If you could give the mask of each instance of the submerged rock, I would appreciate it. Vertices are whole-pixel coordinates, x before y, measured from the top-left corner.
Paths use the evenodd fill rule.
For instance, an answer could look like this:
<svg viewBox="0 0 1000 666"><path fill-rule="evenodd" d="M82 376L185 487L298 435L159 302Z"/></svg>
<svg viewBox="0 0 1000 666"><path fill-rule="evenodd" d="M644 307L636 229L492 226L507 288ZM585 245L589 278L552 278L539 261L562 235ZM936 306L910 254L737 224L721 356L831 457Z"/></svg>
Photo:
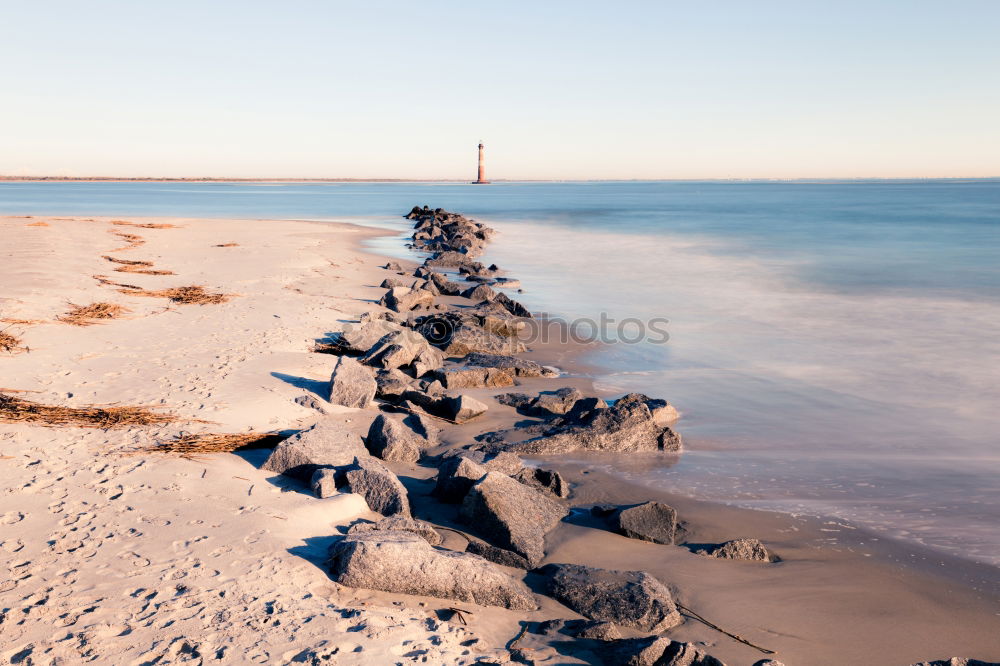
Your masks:
<svg viewBox="0 0 1000 666"><path fill-rule="evenodd" d="M324 419L278 444L260 469L287 475L308 482L318 467L332 467L350 465L358 457L368 457L368 453L360 436L346 430L341 422L335 419Z"/></svg>
<svg viewBox="0 0 1000 666"><path fill-rule="evenodd" d="M423 595L515 610L534 610L537 606L531 593L526 586L482 558L472 554L436 550L421 537L408 532L375 531L367 533L350 534L330 548L330 574L335 581L345 586L416 595Z"/></svg>
<svg viewBox="0 0 1000 666"><path fill-rule="evenodd" d="M499 472L489 472L473 485L464 499L459 512L459 520L471 526L475 532L493 544L522 555L532 566L536 566L544 556L544 535L555 527L569 512L567 508L549 496L541 493Z"/></svg>
<svg viewBox="0 0 1000 666"><path fill-rule="evenodd" d="M639 505L619 510L614 513L611 518L612 525L617 532L627 537L662 544L674 544L677 532L677 511L669 506L659 502L651 501Z"/></svg>
<svg viewBox="0 0 1000 666"><path fill-rule="evenodd" d="M547 593L578 613L590 619L614 622L622 626L658 633L680 624L681 618L668 589L659 581L648 573L640 571L618 571L573 564L549 564L538 570L545 577Z"/></svg>
<svg viewBox="0 0 1000 666"><path fill-rule="evenodd" d="M372 373L355 359L347 356L340 356L337 360L332 373L328 389L328 401L333 404L362 409L367 407L374 399L377 389L377 384Z"/></svg>
<svg viewBox="0 0 1000 666"><path fill-rule="evenodd" d="M776 559L759 540L751 538L739 538L706 548L697 548L695 552L717 558L725 559L767 562L777 561Z"/></svg>

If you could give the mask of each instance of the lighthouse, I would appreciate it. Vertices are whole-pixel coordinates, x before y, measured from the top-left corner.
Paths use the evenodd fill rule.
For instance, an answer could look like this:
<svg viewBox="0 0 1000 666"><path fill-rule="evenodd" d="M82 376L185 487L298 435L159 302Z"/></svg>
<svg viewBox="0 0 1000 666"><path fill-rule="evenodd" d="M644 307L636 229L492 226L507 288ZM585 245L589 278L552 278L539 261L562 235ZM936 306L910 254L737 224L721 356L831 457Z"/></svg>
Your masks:
<svg viewBox="0 0 1000 666"><path fill-rule="evenodd" d="M472 183L475 184L489 184L489 182L485 176L484 151L484 147L483 143L479 143L478 148L478 179Z"/></svg>

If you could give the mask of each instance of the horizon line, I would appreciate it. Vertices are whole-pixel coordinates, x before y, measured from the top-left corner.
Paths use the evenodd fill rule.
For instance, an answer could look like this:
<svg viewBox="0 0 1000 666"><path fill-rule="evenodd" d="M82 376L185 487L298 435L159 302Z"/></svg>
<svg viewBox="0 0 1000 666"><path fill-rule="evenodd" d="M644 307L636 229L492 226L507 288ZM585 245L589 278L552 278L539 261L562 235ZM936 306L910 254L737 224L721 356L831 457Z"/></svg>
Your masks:
<svg viewBox="0 0 1000 666"><path fill-rule="evenodd" d="M462 178L305 178L232 177L167 177L145 176L130 177L118 176L16 176L0 175L0 182L197 182L228 182L343 183L444 183L471 184L475 182ZM699 178L547 178L530 179L493 178L492 183L621 182L826 182L830 181L851 182L876 181L985 181L1000 180L1000 175L994 176L855 176L801 177L733 177Z"/></svg>

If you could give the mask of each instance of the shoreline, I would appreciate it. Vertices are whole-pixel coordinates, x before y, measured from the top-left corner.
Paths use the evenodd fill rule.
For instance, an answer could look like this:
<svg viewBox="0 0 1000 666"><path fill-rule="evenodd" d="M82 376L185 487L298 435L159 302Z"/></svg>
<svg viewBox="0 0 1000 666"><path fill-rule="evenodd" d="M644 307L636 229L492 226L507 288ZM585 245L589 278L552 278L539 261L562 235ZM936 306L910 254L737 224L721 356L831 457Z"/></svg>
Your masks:
<svg viewBox="0 0 1000 666"><path fill-rule="evenodd" d="M997 624L995 607L960 587L942 588L940 578L924 571L940 565L927 563L910 572L904 571L906 565L894 568L886 563L893 557L918 552L913 549L873 549L868 553L858 552L857 539L845 539L838 544L825 543L820 549L801 537L807 533L817 544L830 536L822 531L823 527L773 512L743 510L703 501L668 496L593 472L587 474L569 464L556 464L546 459L545 466L557 468L569 481L578 483L569 504L592 504L611 500L620 503L661 497L680 508L682 520L687 520L690 528L689 534L714 541L737 536L759 536L754 534L734 534L736 526L751 525L760 531L760 536L784 534L776 550L783 560L776 564L727 562L696 556L679 547L655 545L624 538L589 520L574 514L551 533L546 543L547 561L580 561L619 568L631 566L657 569L654 573L678 589L678 597L723 626L745 636L750 636L771 648L779 647L777 657L788 659L788 663L832 663L852 657L849 650L863 650L860 654L870 658L869 663L904 663L899 657L913 661L957 655L996 659L1000 654L989 654L988 649L996 649L985 636ZM376 254L364 258L358 247L362 239L386 235L376 230L326 222L302 222L328 227L326 234L349 246L346 263L312 261L307 265L287 269L287 275L277 279L300 296L304 307L319 295L331 280L344 284L349 289L321 297L339 305L342 322L369 310L382 291L373 285L381 278L393 273L374 268ZM308 323L296 323L296 335L280 337L279 343L289 350L281 353L288 363L279 373L254 360L254 354L262 354L274 343L263 343L246 353L254 375L268 372L279 382L264 391L281 393L283 402L292 403L290 397L297 390L307 396L316 393L324 375L329 376L329 369L336 357L317 354L302 356L303 333L314 329L313 339L323 337L322 327L326 314L317 310L313 312ZM576 383L584 392L593 392L589 380L568 358L564 349L538 349L527 357L542 361L559 358L557 364L573 371L572 382L564 379L528 379L515 389L462 391L491 403L487 420L474 420L463 426L444 427L442 435L448 448L469 443L471 432L487 429L517 416L510 408L496 408L494 402L484 399L488 394L512 390L546 390ZM673 639L698 642L699 647L731 664L750 663L763 656L689 620L669 633ZM517 632L518 618L525 615L499 609L482 608L476 611L468 630L478 632L490 650L499 650ZM305 534L319 542L287 557L296 557L319 565L333 529L317 530L311 519L291 520L286 515L287 529L283 528L288 538L302 539ZM195 271L204 259L195 256L185 267L178 252L191 247L159 248L152 238L152 234L164 234L166 239L176 231L143 232L149 242L149 247L136 249L133 256L154 259L157 266L169 266L187 279L184 268ZM339 588L335 596L347 609L363 601L392 609L394 603L402 603L404 608L419 612L418 598L396 594L358 591L354 588ZM434 471L432 467L402 465L395 463L388 466L402 476L414 501L415 508L432 512L431 499L425 499L428 489L425 475ZM117 402L128 396L128 403L147 396L153 401L156 390L133 393L121 386L99 386L91 393L74 392L71 402ZM235 429L244 429L249 421L259 428L268 426L277 416L271 413L270 421L260 417L261 402L227 415L226 408L213 415L217 422ZM197 463L198 470L206 464L233 471L233 477L256 479L267 475L256 470L251 474L242 460L253 460L259 464L262 452L250 452L237 456L216 456L208 463ZM279 237L310 236L306 229L269 229L266 222L246 223L254 228L253 240L240 238L240 248L253 241L266 245ZM273 495L266 499L294 497L305 511L318 502L307 494L309 489L293 483L278 486L269 478ZM346 426L360 433L367 430L367 421L378 411L335 408L330 415L343 419ZM253 269L257 264L244 267L244 275L230 284L214 285L221 289L243 292L242 298L249 299L254 295ZM886 613L903 613L910 621L906 630L914 635L886 637ZM527 615L533 621L575 615L553 601L541 598L543 609ZM855 580L851 586L843 580L822 580L844 574L855 577L869 584L892 578L891 595L882 600L884 590L873 590ZM227 227L223 220L187 220L181 222L213 236L221 242L226 242L213 227ZM833 596L809 607L816 617L808 618L812 622L803 622L801 596L806 590L811 597ZM99 343L107 331L127 322L110 322L101 327L82 329L92 343ZM296 415L283 425L308 424L312 411L297 406L285 416ZM307 585L320 586L327 573L308 567L297 580L307 580ZM241 395L259 396L259 390L244 395L245 386L232 390L223 390L222 400L238 401ZM535 635L529 634L522 645L535 645L540 654L553 648ZM36 308L12 313L25 320L52 315ZM137 310L137 317L167 317L171 312L161 313L151 303L148 309ZM265 331L273 325L275 315L269 323L263 315L253 321L250 330ZM183 403L171 401L171 405L186 410L195 406L195 402L217 400L215 394ZM458 643L445 641L450 657L461 663L462 650ZM857 645L843 646L832 634L851 632ZM12 496L6 496L0 514L6 516L15 511L21 513L21 507L8 508ZM13 450L7 439L0 439L0 454L10 455ZM858 609L865 599L879 600L880 606ZM691 581L703 582L706 576L712 576L711 584L699 590ZM31 355L14 357L28 375L27 361ZM205 310L197 320L207 327L212 313ZM58 297L43 301L54 312L60 304ZM442 607L442 599L427 598L419 603ZM344 265L356 266L352 274L346 277L338 273ZM190 461L171 461L167 466L177 469L190 465ZM941 628L941 611L947 612L949 626ZM446 536L445 546L458 545L454 536ZM59 329L51 339L58 339L72 329ZM419 622L406 621L407 631L414 631ZM216 387L206 386L198 391L216 394ZM882 618L878 626L870 626L866 619ZM188 393L179 382L175 397ZM78 292L93 294L92 287L80 286ZM0 424L0 437L12 428ZM26 559L21 555L10 555L10 562ZM934 631L951 633L946 637L933 637ZM293 258L301 251L281 250ZM30 439L18 425L16 435ZM863 559L869 556L878 561L877 565L870 564ZM2 644L1 656L8 656L7 644ZM298 638L296 645L304 649L310 647ZM67 271L86 268L80 265L67 266ZM14 219L23 226L24 218L4 218L4 222ZM219 266L219 271L234 270L235 266ZM801 582L804 577L813 581L804 588ZM100 266L100 257L95 248L94 261ZM43 438L57 433L49 430L41 434ZM303 281L303 277L311 274L321 276ZM276 378L274 373L284 374L291 379ZM449 517L441 516L443 523L452 524ZM958 565L943 559L949 569ZM988 599L988 591L980 589L979 594ZM258 261L264 260L268 253L262 251ZM764 607L758 607L761 598L767 599ZM982 614L993 608L992 618ZM25 301L31 290L26 290L21 297ZM109 218L92 223L105 225ZM325 327L333 328L333 322L326 320ZM210 353L210 345L218 342L206 343L206 352ZM100 367L94 371L107 372L108 368ZM29 467L24 467L25 474L33 474ZM290 596L284 603L297 603ZM272 353L267 362L278 360ZM267 511L266 503L256 511ZM170 547L164 542L163 549L169 553ZM283 313L279 319L287 320L289 315ZM145 332L156 330L157 326L150 326ZM90 437L88 445L99 443ZM232 307L240 307L238 297ZM683 431L683 418L677 427ZM420 518L426 517L419 511L414 511ZM837 647L848 650L837 653ZM13 359L0 359L1 364ZM134 308L143 306L129 302ZM101 238L106 246L107 236ZM878 662L887 657L889 662Z"/></svg>

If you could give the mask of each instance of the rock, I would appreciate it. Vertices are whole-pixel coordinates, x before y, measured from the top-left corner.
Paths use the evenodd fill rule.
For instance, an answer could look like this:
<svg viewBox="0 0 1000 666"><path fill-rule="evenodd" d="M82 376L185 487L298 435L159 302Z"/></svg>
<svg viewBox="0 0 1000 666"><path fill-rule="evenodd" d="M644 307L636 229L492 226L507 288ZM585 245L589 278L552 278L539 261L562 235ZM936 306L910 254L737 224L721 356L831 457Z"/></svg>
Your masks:
<svg viewBox="0 0 1000 666"><path fill-rule="evenodd" d="M379 286L380 288L387 289L391 289L395 287L400 287L413 288L413 280L410 280L398 278L386 278Z"/></svg>
<svg viewBox="0 0 1000 666"><path fill-rule="evenodd" d="M503 405L513 407L516 409L520 409L525 408L532 402L533 398L527 394L523 393L505 393L494 396L494 399L499 403Z"/></svg>
<svg viewBox="0 0 1000 666"><path fill-rule="evenodd" d="M577 450L594 450L618 452L653 451L669 446L680 446L679 439L670 429L657 424L644 401L622 398L609 408L598 408L584 415L580 422L556 427L539 437L509 445L510 450L522 454L545 454L564 453Z"/></svg>
<svg viewBox="0 0 1000 666"><path fill-rule="evenodd" d="M534 468L524 468L513 475L513 478L522 483L541 491L549 493L559 498L568 498L570 493L569 485L557 471Z"/></svg>
<svg viewBox="0 0 1000 666"><path fill-rule="evenodd" d="M439 273L428 271L427 275L427 279L434 283L440 292L445 295L456 296L461 295L463 288L461 284L449 280Z"/></svg>
<svg viewBox="0 0 1000 666"><path fill-rule="evenodd" d="M585 423L593 416L596 410L605 409L608 407L607 403L602 399L598 397L585 397L577 401L565 416L565 420L569 423Z"/></svg>
<svg viewBox="0 0 1000 666"><path fill-rule="evenodd" d="M740 538L725 542L716 546L704 549L699 549L695 551L715 558L767 562L775 561L776 559L759 540L751 538Z"/></svg>
<svg viewBox="0 0 1000 666"><path fill-rule="evenodd" d="M461 266L469 263L470 259L466 253L454 251L437 252L434 256L425 261L425 265L429 267L452 268Z"/></svg>
<svg viewBox="0 0 1000 666"><path fill-rule="evenodd" d="M516 339L495 333L476 325L472 325L463 322L456 326L444 345L439 345L447 356L463 356L477 352L483 352L495 354L512 354L526 351L525 345Z"/></svg>
<svg viewBox="0 0 1000 666"><path fill-rule="evenodd" d="M333 468L317 468L311 477L310 486L315 495L321 499L330 497L339 494L336 485L336 470Z"/></svg>
<svg viewBox="0 0 1000 666"><path fill-rule="evenodd" d="M531 593L526 586L482 558L471 554L437 550L420 537L410 532L374 532L350 535L330 548L330 572L333 579L342 585L398 593L431 596L487 606L495 606L516 610L534 610L537 606Z"/></svg>
<svg viewBox="0 0 1000 666"><path fill-rule="evenodd" d="M410 508L406 489L395 475L379 461L366 454L364 457L356 457L352 466L345 469L343 474L348 491L360 495L364 498L371 510L386 516L397 515L410 516Z"/></svg>
<svg viewBox="0 0 1000 666"><path fill-rule="evenodd" d="M447 389L468 388L499 387L512 386L515 382L512 372L507 369L479 367L452 366L439 369L435 371L435 376Z"/></svg>
<svg viewBox="0 0 1000 666"><path fill-rule="evenodd" d="M429 443L400 421L385 414L381 414L375 418L370 427L366 442L367 448L371 454L386 461L415 463L419 460L422 450L429 447Z"/></svg>
<svg viewBox="0 0 1000 666"><path fill-rule="evenodd" d="M386 263L383 267L385 270L399 271L403 270L399 263L390 261Z"/></svg>
<svg viewBox="0 0 1000 666"><path fill-rule="evenodd" d="M524 556L532 566L536 566L544 556L544 535L557 525L569 512L564 506L549 496L541 493L499 472L490 472L473 485L463 500L459 513L459 520L473 527L476 532L491 543Z"/></svg>
<svg viewBox="0 0 1000 666"><path fill-rule="evenodd" d="M375 380L377 385L376 396L383 399L395 401L399 399L405 391L410 389L413 380L401 371L394 368L392 369L381 369L376 371L375 376Z"/></svg>
<svg viewBox="0 0 1000 666"><path fill-rule="evenodd" d="M401 516L391 516L375 522L366 521L356 523L348 529L348 534L358 534L379 531L383 532L390 531L409 532L417 535L433 546L441 545L442 541L441 535L434 529L433 525L425 521Z"/></svg>
<svg viewBox="0 0 1000 666"><path fill-rule="evenodd" d="M442 502L451 503L461 503L472 486L487 474L490 470L463 456L458 456L446 460L440 465L435 488L431 493Z"/></svg>
<svg viewBox="0 0 1000 666"><path fill-rule="evenodd" d="M512 551L497 547L482 541L470 541L467 546L466 552L472 553L492 562L500 565L527 570L532 568L527 559Z"/></svg>
<svg viewBox="0 0 1000 666"><path fill-rule="evenodd" d="M418 412L408 414L403 420L403 423L413 430L416 434L425 440L428 448L436 446L440 443L440 431L434 423L432 417Z"/></svg>
<svg viewBox="0 0 1000 666"><path fill-rule="evenodd" d="M576 402L584 398L583 394L577 389L570 387L567 387L552 391L543 392L529 404L529 409L535 412L546 413L557 415L564 415L571 411Z"/></svg>
<svg viewBox="0 0 1000 666"><path fill-rule="evenodd" d="M665 400L659 399L650 399L647 404L655 421L660 424L664 424L676 421L679 417L679 413L675 407Z"/></svg>
<svg viewBox="0 0 1000 666"><path fill-rule="evenodd" d="M406 287L401 287L397 286L388 290L383 297L379 300L379 304L392 310L401 313L408 312L422 308L428 308L434 305L434 295L427 291L418 289L416 290Z"/></svg>
<svg viewBox="0 0 1000 666"><path fill-rule="evenodd" d="M576 619L570 620L557 619L541 622L535 632L545 636L551 636L559 633L578 638L605 641L617 640L622 638L621 632L614 623L605 621L583 620Z"/></svg>
<svg viewBox="0 0 1000 666"><path fill-rule="evenodd" d="M770 659L761 659L753 664L753 666L786 666L781 662ZM946 662L933 662L933 664L940 664L946 666ZM917 666L922 666L920 665L914 665Z"/></svg>
<svg viewBox="0 0 1000 666"><path fill-rule="evenodd" d="M620 625L658 634L681 623L681 618L668 589L654 577L643 571L618 571L573 564L549 564L538 570L546 579L546 592L574 611L590 619L614 622Z"/></svg>
<svg viewBox="0 0 1000 666"><path fill-rule="evenodd" d="M531 313L523 306L502 292L494 292L494 298L490 301L502 305L511 314L517 317L528 318L532 317Z"/></svg>
<svg viewBox="0 0 1000 666"><path fill-rule="evenodd" d="M440 352L432 348L423 336L410 330L398 330L385 335L375 343L361 359L361 363L371 366L387 369L397 369L401 367L413 365L420 375L421 368L425 372L436 367L440 367L443 362ZM423 368L416 367L419 362Z"/></svg>
<svg viewBox="0 0 1000 666"><path fill-rule="evenodd" d="M461 395L442 398L442 408L445 416L457 423L464 423L473 419L483 414L488 410L488 406L481 402L467 395Z"/></svg>
<svg viewBox="0 0 1000 666"><path fill-rule="evenodd" d="M698 649L691 643L680 643L665 637L648 636L617 640L606 644L600 652L604 662L624 666L725 666L724 663Z"/></svg>
<svg viewBox="0 0 1000 666"><path fill-rule="evenodd" d="M337 344L347 352L360 353L365 353L387 334L402 330L402 326L396 322L385 319L372 319L364 321L366 315L362 315L363 323L357 326L348 325L337 340Z"/></svg>
<svg viewBox="0 0 1000 666"><path fill-rule="evenodd" d="M480 284L465 290L462 294L462 296L476 301L493 300L496 294L487 284Z"/></svg>
<svg viewBox="0 0 1000 666"><path fill-rule="evenodd" d="M314 425L279 443L263 465L261 469L291 476L309 482L317 468L350 465L358 457L368 457L368 453L360 436L347 431L339 420L327 418L320 421Z"/></svg>
<svg viewBox="0 0 1000 666"><path fill-rule="evenodd" d="M374 399L377 389L377 384L372 373L355 359L347 356L341 356L337 360L332 373L329 385L328 401L333 404L362 409L367 407Z"/></svg>
<svg viewBox="0 0 1000 666"><path fill-rule="evenodd" d="M627 537L662 544L673 544L676 536L677 528L677 513L675 509L659 502L651 501L639 505L619 510L612 516L611 521L615 531Z"/></svg>

